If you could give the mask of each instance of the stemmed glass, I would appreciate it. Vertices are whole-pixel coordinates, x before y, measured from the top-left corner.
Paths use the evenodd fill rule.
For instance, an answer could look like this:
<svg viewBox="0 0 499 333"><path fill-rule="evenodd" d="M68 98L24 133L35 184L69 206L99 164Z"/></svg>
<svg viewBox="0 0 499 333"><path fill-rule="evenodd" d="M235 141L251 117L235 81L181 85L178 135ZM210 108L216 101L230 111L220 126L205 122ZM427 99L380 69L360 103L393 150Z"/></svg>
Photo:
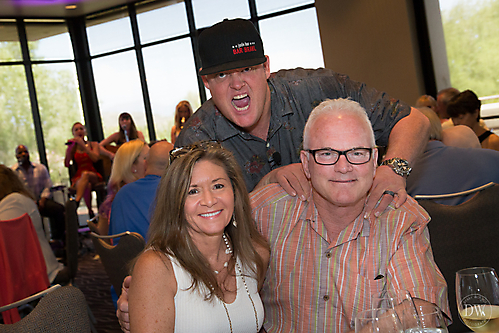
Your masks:
<svg viewBox="0 0 499 333"><path fill-rule="evenodd" d="M456 273L456 298L458 311L463 323L475 332L495 333L499 332L499 279L494 269L489 267L474 267L461 270Z"/></svg>
<svg viewBox="0 0 499 333"><path fill-rule="evenodd" d="M374 309L370 309L358 312L355 318L355 333L378 333L400 333L404 332L401 322L397 314L393 308L378 308Z"/></svg>

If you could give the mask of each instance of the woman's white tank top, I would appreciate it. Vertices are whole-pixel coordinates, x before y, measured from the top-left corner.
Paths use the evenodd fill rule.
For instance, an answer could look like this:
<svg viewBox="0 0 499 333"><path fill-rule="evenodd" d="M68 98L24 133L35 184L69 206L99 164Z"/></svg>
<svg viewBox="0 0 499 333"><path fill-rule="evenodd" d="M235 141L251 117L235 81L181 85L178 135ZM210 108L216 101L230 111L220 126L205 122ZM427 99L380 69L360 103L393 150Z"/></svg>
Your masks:
<svg viewBox="0 0 499 333"><path fill-rule="evenodd" d="M204 298L207 288L203 286L195 291L188 289L192 285L191 275L180 266L176 259L168 256L171 260L177 284L177 290L175 298L175 332L179 333L206 332L221 333L226 332L230 333L230 325L228 315L232 324L232 332L245 333L250 333L257 332L256 324L255 313L247 292L242 278L236 270L237 295L235 301L229 304L225 303L228 313L227 314L222 302L219 298L214 298L213 301L205 301ZM258 332L263 324L264 315L264 311L262 302L258 293L257 281L253 278L249 277L243 269L244 277L256 310L258 319ZM239 267L243 267L242 266L238 258Z"/></svg>

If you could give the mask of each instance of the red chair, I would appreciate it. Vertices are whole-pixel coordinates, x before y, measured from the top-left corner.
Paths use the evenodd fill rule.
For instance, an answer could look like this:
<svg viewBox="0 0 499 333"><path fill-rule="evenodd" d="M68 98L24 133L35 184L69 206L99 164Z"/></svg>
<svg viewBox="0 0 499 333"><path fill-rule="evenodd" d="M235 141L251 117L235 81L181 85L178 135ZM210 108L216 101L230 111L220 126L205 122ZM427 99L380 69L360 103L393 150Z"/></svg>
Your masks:
<svg viewBox="0 0 499 333"><path fill-rule="evenodd" d="M0 221L0 278L0 306L15 302L45 289L50 285L46 269L46 265L37 235L30 217L27 213L16 219ZM16 323L20 318L17 308L15 308L2 313L5 324Z"/></svg>

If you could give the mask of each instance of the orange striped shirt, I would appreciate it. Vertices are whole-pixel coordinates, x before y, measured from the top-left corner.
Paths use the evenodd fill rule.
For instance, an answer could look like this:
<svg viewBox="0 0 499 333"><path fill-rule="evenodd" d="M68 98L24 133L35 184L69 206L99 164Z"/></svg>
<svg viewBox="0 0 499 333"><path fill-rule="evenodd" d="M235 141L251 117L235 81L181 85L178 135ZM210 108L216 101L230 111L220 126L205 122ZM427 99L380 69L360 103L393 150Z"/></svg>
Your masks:
<svg viewBox="0 0 499 333"><path fill-rule="evenodd" d="M313 202L304 202L288 195L278 184L272 184L251 193L253 216L259 230L269 242L271 250L270 262L264 286L261 293L265 308L265 319L264 326L267 332L344 332L354 329L355 314L359 311L370 308L372 296L378 296L385 289L406 289L414 296L436 304L449 316L446 283L434 261L431 249L427 225L430 216L409 196L404 205L396 210L391 204L380 217L372 220L363 219L362 214L342 231L335 240L329 240L326 229Z"/></svg>

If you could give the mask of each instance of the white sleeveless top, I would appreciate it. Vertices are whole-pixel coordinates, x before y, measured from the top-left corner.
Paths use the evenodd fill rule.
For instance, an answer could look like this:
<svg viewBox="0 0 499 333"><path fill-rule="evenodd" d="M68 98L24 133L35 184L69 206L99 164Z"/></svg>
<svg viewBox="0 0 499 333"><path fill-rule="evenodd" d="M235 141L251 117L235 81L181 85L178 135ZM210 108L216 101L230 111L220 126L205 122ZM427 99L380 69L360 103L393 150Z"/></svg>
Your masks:
<svg viewBox="0 0 499 333"><path fill-rule="evenodd" d="M166 255L171 260L177 284L177 291L175 297L175 332L180 333L204 332L223 333L225 332L230 333L230 326L227 314L221 300L216 297L211 301L204 301L204 293L208 290L204 285L194 291L188 288L192 285L191 275L180 266L176 259ZM236 299L230 304L225 304L229 314L233 332L244 333L252 333L257 332L256 325L255 313L247 292L243 280L236 268L236 276L237 290ZM264 311L262 302L258 293L257 281L246 274L245 280L256 309L258 318L258 332L263 324L264 315ZM239 266L242 268L240 261L238 260ZM243 274L248 273L243 270Z"/></svg>

